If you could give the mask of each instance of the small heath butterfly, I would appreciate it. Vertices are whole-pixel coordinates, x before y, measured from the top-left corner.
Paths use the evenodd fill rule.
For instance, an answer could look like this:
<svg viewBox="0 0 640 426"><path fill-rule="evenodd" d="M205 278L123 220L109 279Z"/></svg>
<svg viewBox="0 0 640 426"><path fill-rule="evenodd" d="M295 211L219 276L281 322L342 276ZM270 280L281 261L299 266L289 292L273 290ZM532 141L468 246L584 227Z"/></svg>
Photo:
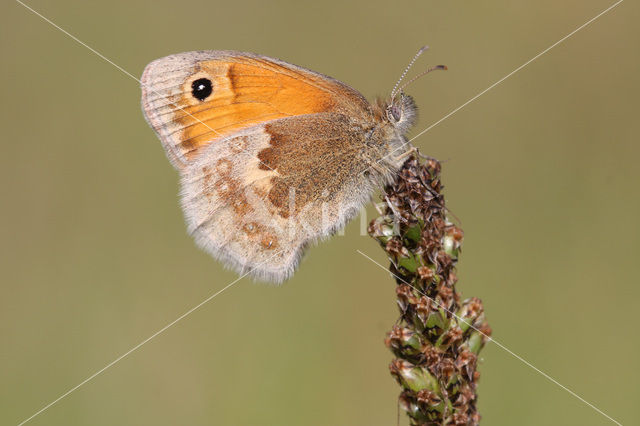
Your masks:
<svg viewBox="0 0 640 426"><path fill-rule="evenodd" d="M230 51L196 51L173 55L153 61L145 68L142 78L142 108L147 121L158 135L169 159L181 176L181 202L188 228L199 246L238 272L246 271L256 278L279 283L293 275L306 246L341 229L370 199L375 189L390 182L412 148L405 135L415 122L417 109L413 99L395 88L389 99L370 103L356 90L330 77L275 59L255 54ZM424 47L415 56L400 79L422 52Z"/></svg>

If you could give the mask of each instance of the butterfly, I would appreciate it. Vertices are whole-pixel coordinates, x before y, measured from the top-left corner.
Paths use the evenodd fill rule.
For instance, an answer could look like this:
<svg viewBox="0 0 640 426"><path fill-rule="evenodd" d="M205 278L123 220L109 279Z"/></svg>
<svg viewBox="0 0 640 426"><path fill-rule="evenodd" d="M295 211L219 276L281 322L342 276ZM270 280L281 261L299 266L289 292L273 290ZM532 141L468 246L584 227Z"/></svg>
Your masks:
<svg viewBox="0 0 640 426"><path fill-rule="evenodd" d="M279 283L292 276L307 245L340 230L371 198L375 189L390 182L412 148L405 135L415 122L417 108L412 98L395 87L390 98L370 103L356 90L328 76L276 59L250 53L230 51L194 51L164 57L147 64L141 79L143 114L159 137L170 162L179 171L181 182L181 202L188 230L199 246L229 267L257 279ZM421 52L422 48L402 75L401 80ZM426 71L447 68L439 65Z"/></svg>

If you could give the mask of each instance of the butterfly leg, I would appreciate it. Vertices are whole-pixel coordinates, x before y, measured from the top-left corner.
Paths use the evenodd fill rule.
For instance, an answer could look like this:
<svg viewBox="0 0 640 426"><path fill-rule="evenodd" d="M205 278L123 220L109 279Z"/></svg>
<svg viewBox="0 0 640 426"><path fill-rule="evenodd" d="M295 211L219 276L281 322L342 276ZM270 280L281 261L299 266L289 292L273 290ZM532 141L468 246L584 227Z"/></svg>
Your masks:
<svg viewBox="0 0 640 426"><path fill-rule="evenodd" d="M390 171L383 166L378 162L375 161L370 163L369 169L372 169L376 171L382 179L383 181L387 179L389 175Z"/></svg>
<svg viewBox="0 0 640 426"><path fill-rule="evenodd" d="M379 215L384 215L385 213L384 208L383 210L384 203L376 203L378 202L374 203L373 204Z"/></svg>
<svg viewBox="0 0 640 426"><path fill-rule="evenodd" d="M397 210L394 205L385 194L384 199L388 207L390 208L393 214L395 220L406 222L407 221Z"/></svg>
<svg viewBox="0 0 640 426"><path fill-rule="evenodd" d="M406 158L414 154L415 153L421 156L423 156L422 155L415 146L411 145L410 149L409 149L394 159L396 161L404 160Z"/></svg>

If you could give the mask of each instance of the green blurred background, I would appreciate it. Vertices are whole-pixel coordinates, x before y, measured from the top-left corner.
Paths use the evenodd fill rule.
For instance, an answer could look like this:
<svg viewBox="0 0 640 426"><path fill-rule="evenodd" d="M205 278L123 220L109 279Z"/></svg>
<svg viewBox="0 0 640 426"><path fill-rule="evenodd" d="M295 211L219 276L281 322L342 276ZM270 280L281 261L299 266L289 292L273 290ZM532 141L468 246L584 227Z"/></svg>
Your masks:
<svg viewBox="0 0 640 426"><path fill-rule="evenodd" d="M448 207L461 219L466 239L459 269L462 295L482 298L496 339L623 424L640 424L637 401L640 396L637 323L640 292L638 275L640 198L638 191L640 63L638 5L628 0L415 141L424 152L443 160ZM14 1L0 5L3 153L0 157L1 234L0 361L0 424L17 424L236 278L195 246L186 232L177 198L178 178L139 109L139 84ZM384 254L372 239L361 234L358 219L347 226L346 233L309 250L296 277L278 288L243 280L32 420L32 425L395 425L397 387L387 371L390 355L382 340L397 317L393 283L386 273L357 253L356 248L386 265ZM338 78L370 97L387 94L408 61L423 43L432 47L413 70L444 62L451 70L430 75L409 88L422 111L414 135L614 3L610 1L420 1L314 2L116 1L102 2L30 0L26 3L137 77L150 60L172 53L200 49L236 49L270 55ZM485 425L604 425L613 423L490 342L482 353L479 408Z"/></svg>

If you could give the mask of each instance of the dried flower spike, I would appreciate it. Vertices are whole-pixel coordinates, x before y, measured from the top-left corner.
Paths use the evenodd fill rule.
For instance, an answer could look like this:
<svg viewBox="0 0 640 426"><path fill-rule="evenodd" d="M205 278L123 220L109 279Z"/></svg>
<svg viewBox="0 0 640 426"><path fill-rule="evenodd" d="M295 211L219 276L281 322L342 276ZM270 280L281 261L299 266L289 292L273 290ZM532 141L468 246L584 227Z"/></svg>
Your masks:
<svg viewBox="0 0 640 426"><path fill-rule="evenodd" d="M476 298L462 300L455 287L457 280L455 269L463 238L462 230L447 220L440 176L441 164L432 158L422 162L415 153L404 164L394 183L385 188L383 198L386 203L384 214L370 222L369 234L378 241L391 260L390 272L396 277L396 296L401 318L388 334L385 343L395 356L389 367L392 375L403 389L398 400L413 425L478 425L480 418L476 405L477 399L476 388L479 374L476 370L479 352L487 341L491 331L485 320L482 302Z"/></svg>

